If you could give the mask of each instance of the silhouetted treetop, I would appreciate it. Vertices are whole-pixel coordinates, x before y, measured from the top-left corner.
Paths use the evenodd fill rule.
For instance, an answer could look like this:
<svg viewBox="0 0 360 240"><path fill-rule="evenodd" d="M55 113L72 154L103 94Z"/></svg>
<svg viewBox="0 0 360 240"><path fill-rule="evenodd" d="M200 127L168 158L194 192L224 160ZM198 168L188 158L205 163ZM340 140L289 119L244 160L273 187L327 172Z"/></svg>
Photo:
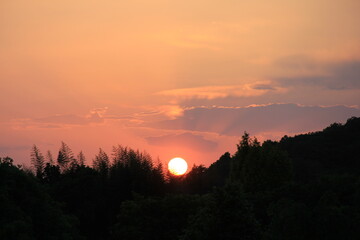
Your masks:
<svg viewBox="0 0 360 240"><path fill-rule="evenodd" d="M45 165L45 159L44 157L37 146L35 145L34 144L31 150L31 162L35 170L36 174L37 177L41 179L43 178L43 174Z"/></svg>
<svg viewBox="0 0 360 240"><path fill-rule="evenodd" d="M68 145L66 143L62 142L61 141L61 146L58 153L57 162L60 167L61 170L64 171L68 170L70 163L72 163L74 160L74 156L72 151Z"/></svg>

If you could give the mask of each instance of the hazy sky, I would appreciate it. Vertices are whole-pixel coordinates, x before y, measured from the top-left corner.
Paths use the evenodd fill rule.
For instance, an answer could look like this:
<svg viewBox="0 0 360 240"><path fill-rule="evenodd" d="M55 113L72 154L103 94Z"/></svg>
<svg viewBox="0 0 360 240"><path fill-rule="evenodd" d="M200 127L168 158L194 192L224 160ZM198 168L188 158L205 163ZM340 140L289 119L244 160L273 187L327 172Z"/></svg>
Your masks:
<svg viewBox="0 0 360 240"><path fill-rule="evenodd" d="M121 144L147 151L164 162L175 156L183 157L191 163L208 165L226 151L234 152L237 141L245 130L262 139L278 139L283 135L319 130L335 121L343 122L350 116L360 116L360 0L245 0L241 1L229 0L155 0L151 1L81 0L2 0L0 6L0 156L10 155L19 163L28 163L31 144L37 144L44 153L49 148L55 155L61 141L65 141L75 153L84 150L89 164L100 146L110 154L112 145Z"/></svg>

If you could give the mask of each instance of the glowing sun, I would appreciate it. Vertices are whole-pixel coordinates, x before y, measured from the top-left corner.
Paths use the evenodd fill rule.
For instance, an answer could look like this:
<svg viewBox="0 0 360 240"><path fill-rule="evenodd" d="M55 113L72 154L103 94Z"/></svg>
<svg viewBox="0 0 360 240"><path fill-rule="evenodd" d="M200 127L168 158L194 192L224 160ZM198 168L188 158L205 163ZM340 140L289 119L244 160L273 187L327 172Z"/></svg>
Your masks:
<svg viewBox="0 0 360 240"><path fill-rule="evenodd" d="M184 159L177 157L172 159L171 159L168 164L168 169L172 174L177 175L182 175L186 172L188 167L187 163Z"/></svg>

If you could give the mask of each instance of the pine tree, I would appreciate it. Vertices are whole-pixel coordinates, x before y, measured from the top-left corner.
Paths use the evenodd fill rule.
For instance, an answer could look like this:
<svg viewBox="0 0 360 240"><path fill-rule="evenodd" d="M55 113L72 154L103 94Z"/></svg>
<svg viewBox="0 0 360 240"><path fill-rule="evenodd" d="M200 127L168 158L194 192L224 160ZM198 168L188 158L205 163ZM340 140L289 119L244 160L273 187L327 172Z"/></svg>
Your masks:
<svg viewBox="0 0 360 240"><path fill-rule="evenodd" d="M48 150L46 155L46 159L47 163L51 164L49 165L54 165L53 155L52 155L51 151Z"/></svg>
<svg viewBox="0 0 360 240"><path fill-rule="evenodd" d="M41 153L38 147L34 144L31 151L31 162L34 168L35 168L36 176L41 179L43 177L44 169L44 163L45 165L44 157Z"/></svg>
<svg viewBox="0 0 360 240"><path fill-rule="evenodd" d="M95 169L103 175L107 175L110 165L110 163L108 155L100 148L99 151L100 152L96 155L94 160L93 161L93 165L94 169Z"/></svg>
<svg viewBox="0 0 360 240"><path fill-rule="evenodd" d="M81 166L85 166L86 159L84 154L81 150L77 156L77 160L79 165Z"/></svg>
<svg viewBox="0 0 360 240"><path fill-rule="evenodd" d="M129 160L129 149L126 147L120 146L122 145L116 145L118 146L113 146L113 150L112 154L113 160L113 165L125 165Z"/></svg>
<svg viewBox="0 0 360 240"><path fill-rule="evenodd" d="M72 164L74 157L73 153L72 151L66 143L62 142L59 151L57 160L58 164L59 165L62 172L67 171L71 162Z"/></svg>
<svg viewBox="0 0 360 240"><path fill-rule="evenodd" d="M254 155L257 153L260 147L260 144L256 138L250 138L250 135L246 132L245 131L239 144L237 144L237 151L232 158L230 174L230 179L233 181L242 180L240 179L244 177L242 174L243 168L249 157L256 157L252 155Z"/></svg>

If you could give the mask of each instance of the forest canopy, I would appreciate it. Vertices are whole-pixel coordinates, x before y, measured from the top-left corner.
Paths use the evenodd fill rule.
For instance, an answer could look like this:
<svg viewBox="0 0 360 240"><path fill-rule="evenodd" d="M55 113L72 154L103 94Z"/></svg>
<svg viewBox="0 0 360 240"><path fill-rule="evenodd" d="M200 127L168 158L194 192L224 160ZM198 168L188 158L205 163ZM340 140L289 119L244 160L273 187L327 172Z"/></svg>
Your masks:
<svg viewBox="0 0 360 240"><path fill-rule="evenodd" d="M165 170L159 161L154 161L149 154L120 145L114 146L110 154L100 149L89 166L83 151L75 154L67 144L62 142L55 158L50 151L44 152L34 145L30 153L32 170L14 164L13 158L5 157L0 158L0 239L176 239L341 239L360 239L360 144L360 118L352 117L345 124L335 123L321 131L298 135L293 137L285 136L279 141L266 141L262 143L245 132L237 145L237 150L233 154L226 152L216 161L208 167L201 165L194 165L188 173L182 176L174 176Z"/></svg>

